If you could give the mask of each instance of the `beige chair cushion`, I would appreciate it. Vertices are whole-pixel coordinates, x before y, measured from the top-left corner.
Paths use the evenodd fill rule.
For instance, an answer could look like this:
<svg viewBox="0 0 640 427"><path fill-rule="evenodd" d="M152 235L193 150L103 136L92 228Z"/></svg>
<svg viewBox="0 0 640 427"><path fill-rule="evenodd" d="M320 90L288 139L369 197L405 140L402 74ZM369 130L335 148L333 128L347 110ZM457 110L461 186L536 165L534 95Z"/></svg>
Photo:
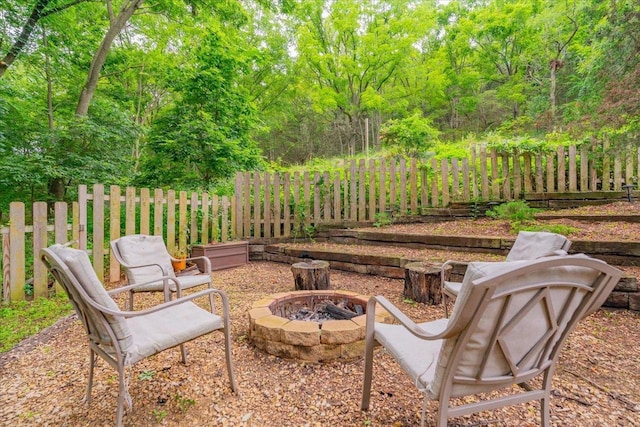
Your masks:
<svg viewBox="0 0 640 427"><path fill-rule="evenodd" d="M443 340L425 340L418 338L402 325L397 325L381 323L375 323L375 339L387 349L404 369L419 389L426 389L433 379L435 374L437 358L442 346ZM448 323L448 319L441 319L431 322L420 323L419 326L428 333L435 334L444 330Z"/></svg>
<svg viewBox="0 0 640 427"><path fill-rule="evenodd" d="M547 232L536 232L520 231L516 239L505 260L507 261L530 260L536 259L545 256L556 255L556 251L561 250L567 242L567 238L559 234Z"/></svg>
<svg viewBox="0 0 640 427"><path fill-rule="evenodd" d="M132 364L154 354L188 341L215 330L223 328L223 318L201 308L192 302L186 302L172 307L143 316L134 317L127 319L135 344L129 353L127 364Z"/></svg>
<svg viewBox="0 0 640 427"><path fill-rule="evenodd" d="M125 263L133 266L142 265L150 265L149 267L133 268L128 270L128 275L130 284L143 283L148 282L163 276L176 277L171 262L171 258L166 248L163 238L160 236L132 235L121 238L116 242L121 256Z"/></svg>
<svg viewBox="0 0 640 427"><path fill-rule="evenodd" d="M117 305L107 292L95 273L88 256L86 252L61 245L55 245L50 247L56 254L67 266L87 294L98 304L115 311L121 311ZM126 320L122 317L105 314L105 318L110 325L119 343L121 350L126 353L129 349L133 341L132 332L128 326ZM110 338L102 328L100 328L101 340L106 343L111 342ZM95 309L83 309L83 312L88 315L96 313ZM100 319L94 319L94 324L100 325Z"/></svg>
<svg viewBox="0 0 640 427"><path fill-rule="evenodd" d="M488 363L485 371L486 375L507 375L511 372L510 367L499 348L493 348L490 354L486 355L487 345L496 329L502 301L498 300L489 304L462 353L456 369L456 375L470 377L474 376L480 363L488 356ZM532 341L542 336L549 328L547 308L556 320L569 295L569 291L558 287L545 303L540 302L526 313L526 319L519 323L517 328L509 332L507 339L509 351L514 355L514 359L519 359L524 356L524 349L529 349ZM496 275L508 272L527 264L529 260L506 262L474 262L469 264L450 321L452 325L460 315L461 311L469 308L464 305L471 291L473 281L483 277ZM544 281L555 280L592 285L598 273L592 269L572 266L542 270L517 278L517 284L522 285ZM430 392L434 397L438 394L440 385L449 362L449 357L456 343L456 337L444 342ZM504 319L510 319L523 308L526 303L530 301L536 291L532 290L513 295ZM495 387L459 386L454 386L453 396L458 396L477 393L493 389ZM511 282L506 281L496 286L497 291L508 288ZM528 365L524 364L520 369L527 369ZM574 255L574 257L584 257L584 255Z"/></svg>
<svg viewBox="0 0 640 427"><path fill-rule="evenodd" d="M120 238L116 243L119 252L124 262L132 266L158 264L153 266L127 269L127 275L130 284L147 283L134 289L135 292L156 291L162 291L164 287L163 280L153 280L163 276L176 277L171 262L171 257L166 248L162 236L132 235ZM205 284L211 283L211 277L207 274L200 274L196 275L177 277L182 290ZM169 281L169 287L171 291L176 291L176 286L173 281Z"/></svg>

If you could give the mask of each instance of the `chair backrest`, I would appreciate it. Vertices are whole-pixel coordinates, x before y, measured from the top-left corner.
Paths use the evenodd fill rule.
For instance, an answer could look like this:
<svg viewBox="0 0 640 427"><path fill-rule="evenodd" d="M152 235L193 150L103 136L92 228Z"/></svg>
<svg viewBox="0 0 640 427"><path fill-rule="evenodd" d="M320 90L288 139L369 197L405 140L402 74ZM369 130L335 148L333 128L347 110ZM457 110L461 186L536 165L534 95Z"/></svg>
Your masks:
<svg viewBox="0 0 640 427"><path fill-rule="evenodd" d="M435 397L440 399L484 392L524 382L539 375L547 369L552 372L565 339L583 317L599 308L621 277L621 272L601 261L581 255L547 257L539 260L496 263L470 263L448 324L461 331L456 335L445 340L439 357L435 379L429 392Z"/></svg>
<svg viewBox="0 0 640 427"><path fill-rule="evenodd" d="M515 241L506 258L506 261L531 260L546 256L554 255L558 251L562 250L567 251L570 247L572 242L562 235L548 232L536 232L520 231Z"/></svg>
<svg viewBox="0 0 640 427"><path fill-rule="evenodd" d="M128 235L112 241L110 244L116 258L120 262L132 266L149 265L148 267L136 268L125 268L125 272L127 276L129 284L147 283L163 276L176 277L171 262L171 257L161 236L139 235Z"/></svg>
<svg viewBox="0 0 640 427"><path fill-rule="evenodd" d="M42 249L40 253L41 258L48 269L65 290L91 341L97 344L107 352L127 352L132 344L132 335L125 318L121 316L109 314L100 310L100 306L117 312L121 310L107 292L95 273L86 252L57 244L47 248Z"/></svg>

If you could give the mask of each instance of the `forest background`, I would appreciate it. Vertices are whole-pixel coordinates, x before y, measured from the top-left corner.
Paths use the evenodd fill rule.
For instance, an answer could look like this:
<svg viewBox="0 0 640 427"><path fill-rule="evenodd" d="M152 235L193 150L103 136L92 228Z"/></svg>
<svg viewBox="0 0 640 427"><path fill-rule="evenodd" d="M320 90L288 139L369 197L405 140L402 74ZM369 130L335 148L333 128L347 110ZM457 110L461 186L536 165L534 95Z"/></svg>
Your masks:
<svg viewBox="0 0 640 427"><path fill-rule="evenodd" d="M78 184L93 183L230 192L229 178L238 170L280 169L322 158L380 153L384 149L396 154L452 156L476 142L537 148L558 144L638 145L640 109L640 1L606 0L485 0L437 1L425 0L27 0L0 0L0 223L6 216L9 202L72 200Z"/></svg>

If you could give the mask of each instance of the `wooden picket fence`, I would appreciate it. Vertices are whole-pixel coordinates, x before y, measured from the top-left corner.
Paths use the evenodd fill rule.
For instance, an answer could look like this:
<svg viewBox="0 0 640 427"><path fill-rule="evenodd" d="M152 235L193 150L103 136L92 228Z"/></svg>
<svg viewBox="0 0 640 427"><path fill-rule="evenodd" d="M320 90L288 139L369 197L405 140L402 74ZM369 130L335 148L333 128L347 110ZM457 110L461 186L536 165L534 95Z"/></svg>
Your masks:
<svg viewBox="0 0 640 427"><path fill-rule="evenodd" d="M79 186L78 200L70 204L59 202L54 204L51 219L48 204L37 201L28 216L23 203L15 202L10 205L10 226L2 229L3 298L6 302L26 299L25 282L30 284L35 297L49 295L48 279L44 265L38 259L39 249L55 242L77 241L77 247L90 251L94 267L100 279L120 280L120 267L108 252L108 241L134 233L162 235L170 252L183 251L194 244L241 239L304 237L311 235L316 225L334 222L376 222L392 216L423 213L425 209L447 207L453 202L508 201L532 194L583 193L620 191L624 185L640 181L640 152L636 147L622 153L594 156L592 147L560 147L552 153L505 153L479 146L473 148L467 158L419 161L415 159L376 159L352 161L332 171L295 173L241 172L236 175L234 195L221 197L202 193L141 188L110 186L106 192L103 184L94 185L90 193L85 185ZM26 225L26 217L32 218L32 225Z"/></svg>

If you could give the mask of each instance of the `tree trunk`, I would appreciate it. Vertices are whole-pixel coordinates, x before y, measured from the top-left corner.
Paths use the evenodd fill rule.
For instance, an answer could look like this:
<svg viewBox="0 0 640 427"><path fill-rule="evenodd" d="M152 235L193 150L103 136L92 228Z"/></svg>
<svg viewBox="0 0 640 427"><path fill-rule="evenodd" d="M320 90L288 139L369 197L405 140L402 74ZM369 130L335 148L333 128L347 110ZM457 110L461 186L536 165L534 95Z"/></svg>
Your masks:
<svg viewBox="0 0 640 427"><path fill-rule="evenodd" d="M60 201L64 200L65 190L66 192L66 186L64 182L63 178L54 178L49 184L49 194L54 196L55 200Z"/></svg>
<svg viewBox="0 0 640 427"><path fill-rule="evenodd" d="M50 2L52 0L38 0L32 11L15 43L11 47L5 56L0 61L0 77L3 76L9 66L10 67L18 55L22 50L28 41L38 21L41 17L44 9Z"/></svg>
<svg viewBox="0 0 640 427"><path fill-rule="evenodd" d="M329 263L325 261L314 260L309 262L301 262L293 264L291 268L294 276L295 286L295 290L325 290L330 288L330 276Z"/></svg>
<svg viewBox="0 0 640 427"><path fill-rule="evenodd" d="M120 32L134 13L140 7L144 0L128 0L123 6L115 20L111 24L92 60L89 70L87 80L80 95L76 111L76 116L86 116L88 113L89 106L96 89L102 66L104 65L108 53L115 38Z"/></svg>
<svg viewBox="0 0 640 427"><path fill-rule="evenodd" d="M441 280L441 268L424 262L410 262L405 267L404 297L414 301L431 305L436 305L442 303Z"/></svg>
<svg viewBox="0 0 640 427"><path fill-rule="evenodd" d="M550 67L550 108L551 120L553 125L555 124L556 108L556 72L557 66L554 60Z"/></svg>

